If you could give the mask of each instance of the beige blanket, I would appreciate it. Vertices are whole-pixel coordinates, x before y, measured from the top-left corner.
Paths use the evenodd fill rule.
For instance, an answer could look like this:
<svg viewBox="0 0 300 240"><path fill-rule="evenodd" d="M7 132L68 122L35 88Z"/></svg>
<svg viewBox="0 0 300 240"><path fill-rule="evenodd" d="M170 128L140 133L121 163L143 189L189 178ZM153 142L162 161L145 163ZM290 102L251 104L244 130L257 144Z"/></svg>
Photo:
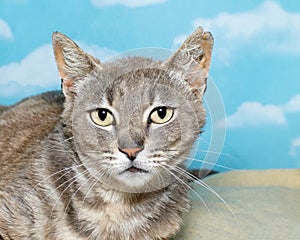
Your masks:
<svg viewBox="0 0 300 240"><path fill-rule="evenodd" d="M249 240L300 240L300 169L293 169L289 170L246 171L231 172L214 175L205 179L205 183L214 189L226 202L226 204L212 193L202 187L192 184L198 196L192 193L193 205L192 210L185 217L185 224L180 233L173 239L180 240L234 240L238 239ZM203 199L204 203L200 200L199 196Z"/></svg>

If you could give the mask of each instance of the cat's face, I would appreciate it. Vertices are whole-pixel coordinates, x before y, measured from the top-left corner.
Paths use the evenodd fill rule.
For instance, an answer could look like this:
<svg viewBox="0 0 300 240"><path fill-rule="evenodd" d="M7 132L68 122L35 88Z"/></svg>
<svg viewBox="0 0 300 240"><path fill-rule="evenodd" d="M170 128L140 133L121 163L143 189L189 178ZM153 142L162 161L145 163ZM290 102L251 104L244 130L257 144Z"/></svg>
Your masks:
<svg viewBox="0 0 300 240"><path fill-rule="evenodd" d="M205 112L202 106L203 83L196 91L187 78L192 79L194 85L197 80L183 64L179 66L172 59L165 63L160 63L144 58L126 58L115 62L98 65L91 56L85 55L94 66L86 72L84 68L80 70L82 75L75 81L76 75L72 76L67 72L64 76L64 91L67 98L66 106L70 120L77 154L82 162L93 177L110 188L118 189L123 191L138 192L151 191L165 187L174 177L174 172L178 171L178 166L187 156L205 121ZM189 66L192 72L196 71L192 61ZM179 60L185 56L180 53ZM78 61L82 60L77 55ZM202 83L206 82L201 79Z"/></svg>
<svg viewBox="0 0 300 240"><path fill-rule="evenodd" d="M77 94L72 113L73 134L80 158L92 175L104 183L123 190L152 190L163 187L168 183L172 168L182 162L189 152L195 139L198 135L204 116L204 111L200 102L195 106L191 104L192 96L188 94L188 89L175 78L170 76L170 71L157 68L140 68L132 70L120 68L113 71L119 71L110 76L111 65L104 65L102 70L86 81ZM109 84L101 84L100 80L103 76ZM134 62L134 59L126 59L122 62L129 61ZM203 115L202 119L197 118L199 113ZM118 78L114 79L117 74Z"/></svg>

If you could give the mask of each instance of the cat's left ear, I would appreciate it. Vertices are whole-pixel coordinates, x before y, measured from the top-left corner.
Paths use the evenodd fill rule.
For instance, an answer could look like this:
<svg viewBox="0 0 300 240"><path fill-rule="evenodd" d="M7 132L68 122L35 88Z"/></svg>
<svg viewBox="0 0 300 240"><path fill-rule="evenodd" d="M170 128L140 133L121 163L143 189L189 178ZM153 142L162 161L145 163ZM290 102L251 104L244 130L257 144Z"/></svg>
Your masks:
<svg viewBox="0 0 300 240"><path fill-rule="evenodd" d="M173 69L180 72L182 74L184 81L188 82L191 88L192 92L198 95L202 96L206 89L206 84L211 61L211 57L214 40L212 34L209 32L204 32L202 27L199 27L187 38L181 46L167 61L163 63L163 67L169 69Z"/></svg>
<svg viewBox="0 0 300 240"><path fill-rule="evenodd" d="M96 68L101 68L99 60L90 55L86 53L74 42L69 38L63 34L59 32L54 32L52 36L52 41L55 58L59 73L62 80L62 84L63 92L66 97L72 97L76 95L76 85L82 80L92 71Z"/></svg>

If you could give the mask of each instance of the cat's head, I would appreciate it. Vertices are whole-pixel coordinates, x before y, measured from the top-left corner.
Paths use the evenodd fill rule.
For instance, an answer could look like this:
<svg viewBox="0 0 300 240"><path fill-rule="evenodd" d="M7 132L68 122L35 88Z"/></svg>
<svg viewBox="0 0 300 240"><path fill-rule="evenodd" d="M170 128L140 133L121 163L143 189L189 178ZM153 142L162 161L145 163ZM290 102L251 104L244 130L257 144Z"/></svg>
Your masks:
<svg viewBox="0 0 300 240"><path fill-rule="evenodd" d="M56 61L62 81L63 92L66 98L65 107L63 117L67 127L68 134L74 138L75 150L90 174L104 184L123 191L150 191L164 187L175 177L176 172L180 171L178 167L189 153L193 144L205 122L205 111L202 105L202 100L206 87L206 81L210 64L213 39L211 34L198 28L169 59L163 62L155 61L151 59L142 57L128 57L104 63L84 52L71 40L63 34L57 32L53 33L53 44Z"/></svg>

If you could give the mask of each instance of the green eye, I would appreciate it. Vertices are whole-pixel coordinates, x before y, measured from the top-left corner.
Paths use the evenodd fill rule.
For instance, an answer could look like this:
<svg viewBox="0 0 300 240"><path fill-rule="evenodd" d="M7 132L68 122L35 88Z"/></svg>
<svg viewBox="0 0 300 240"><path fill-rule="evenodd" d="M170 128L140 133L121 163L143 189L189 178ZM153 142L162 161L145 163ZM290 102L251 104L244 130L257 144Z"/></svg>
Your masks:
<svg viewBox="0 0 300 240"><path fill-rule="evenodd" d="M158 124L162 124L168 122L173 116L174 110L172 108L162 107L158 107L153 110L150 115L150 120L154 123Z"/></svg>
<svg viewBox="0 0 300 240"><path fill-rule="evenodd" d="M114 118L111 112L107 109L103 108L98 108L100 109L93 110L90 115L93 122L98 125L101 126L105 127L106 126L112 125L114 121Z"/></svg>

